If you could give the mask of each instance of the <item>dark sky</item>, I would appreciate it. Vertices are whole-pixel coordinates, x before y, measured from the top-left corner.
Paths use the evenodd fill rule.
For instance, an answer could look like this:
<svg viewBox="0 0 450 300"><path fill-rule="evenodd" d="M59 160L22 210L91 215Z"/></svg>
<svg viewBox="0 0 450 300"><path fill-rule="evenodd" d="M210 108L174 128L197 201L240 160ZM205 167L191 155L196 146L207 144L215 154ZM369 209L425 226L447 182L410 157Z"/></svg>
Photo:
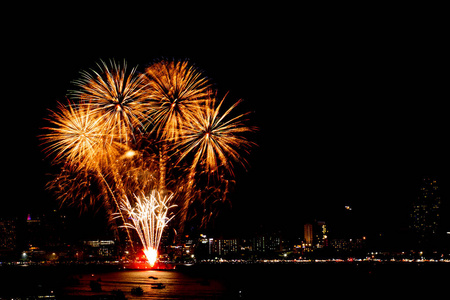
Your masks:
<svg viewBox="0 0 450 300"><path fill-rule="evenodd" d="M245 99L242 109L253 111L252 122L261 129L254 137L259 145L249 158L251 166L247 172L238 171L236 191L232 196L232 209L225 209L219 227L288 228L301 231L305 221L322 218L337 225L344 216L344 205L351 205L359 227L374 231L405 226L411 203L417 196L417 182L425 175L439 176L444 196L450 186L448 128L448 50L440 17L433 11L403 8L375 11L363 9L358 13L340 7L339 11L307 8L294 12L289 8L261 7L255 10L229 10L224 14L200 12L193 14L185 12L156 11L145 17L127 13L123 19L114 8L100 14L70 14L63 10L58 13L44 13L33 10L19 13L14 24L10 24L2 42L3 57L2 70L7 78L2 85L2 148L3 168L6 179L2 179L2 215L25 213L55 204L44 190L49 161L44 159L37 136L49 109L54 109L57 101L64 101L71 81L78 78L78 72L95 66L99 59L126 59L130 66L139 65L141 70L154 60L163 57L182 59L188 58L209 76L222 94L230 90L229 99Z"/></svg>

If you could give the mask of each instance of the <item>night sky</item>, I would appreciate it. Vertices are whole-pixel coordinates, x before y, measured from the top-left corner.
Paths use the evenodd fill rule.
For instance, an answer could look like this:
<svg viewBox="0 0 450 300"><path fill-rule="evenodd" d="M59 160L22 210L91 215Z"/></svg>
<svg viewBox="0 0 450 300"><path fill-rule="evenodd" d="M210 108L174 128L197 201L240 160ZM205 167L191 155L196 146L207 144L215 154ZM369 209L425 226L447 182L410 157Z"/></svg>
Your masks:
<svg viewBox="0 0 450 300"><path fill-rule="evenodd" d="M244 99L241 111L252 111L251 124L260 127L254 138L259 145L248 158L250 162L249 170L237 169L237 186L231 197L232 206L225 206L221 215L214 226L220 230L286 230L302 232L304 223L317 219L324 220L337 230L345 215L344 205L351 205L356 225L362 233L397 230L407 227L411 204L417 196L421 176L438 176L442 186L444 216L449 217L450 182L448 102L448 48L439 18L417 11L413 14L402 10L386 13L363 13L359 14L318 10L293 13L287 8L266 8L222 14L215 13L179 14L154 12L148 16L127 15L125 20L112 12L69 16L67 10L56 13L21 12L9 27L2 41L4 79L2 86L2 146L3 170L1 215L6 216L37 212L57 206L50 194L43 190L52 168L42 152L38 138L49 109L55 109L57 101L64 101L71 82L79 77L79 71L93 68L100 59L126 59L129 66L139 65L141 71L154 60L163 57L179 59L188 58L210 78L222 96L229 90L228 100Z"/></svg>

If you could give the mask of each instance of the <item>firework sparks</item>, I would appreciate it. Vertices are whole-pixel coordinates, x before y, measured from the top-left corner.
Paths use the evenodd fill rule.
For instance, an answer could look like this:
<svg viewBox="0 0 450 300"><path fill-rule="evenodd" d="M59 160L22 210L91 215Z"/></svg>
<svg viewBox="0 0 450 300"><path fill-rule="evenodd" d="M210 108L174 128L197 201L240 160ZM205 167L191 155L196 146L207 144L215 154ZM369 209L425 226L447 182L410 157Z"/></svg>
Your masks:
<svg viewBox="0 0 450 300"><path fill-rule="evenodd" d="M228 118L230 114L241 101L235 103L220 116L220 110L225 99L224 97L217 106L215 97L209 97L205 104L199 108L195 117L188 123L184 124L180 138L176 145L177 149L181 149L180 161L186 158L190 153L194 153L193 161L190 169L195 170L200 162L204 162L207 174L212 174L216 171L218 167L223 166L233 176L233 166L232 161L238 162L245 166L246 160L240 154L240 150L245 150L254 144L246 139L243 134L247 132L251 132L256 129L245 124L245 117L248 113L242 114L232 118Z"/></svg>
<svg viewBox="0 0 450 300"><path fill-rule="evenodd" d="M94 169L98 165L106 160L107 156L117 153L118 148L116 143L104 143L108 136L102 119L95 116L90 105L76 106L70 103L66 105L59 104L59 112L51 112L49 120L53 126L44 128L50 132L41 137L45 144L48 144L44 151L55 154L54 162L59 162L64 161L68 163L73 167L78 168Z"/></svg>
<svg viewBox="0 0 450 300"><path fill-rule="evenodd" d="M180 133L180 129L183 122L190 120L195 114L199 105L209 93L208 89L210 85L205 77L203 77L200 71L193 66L189 66L188 61L167 61L163 60L152 65L146 69L146 73L148 81L149 97L149 102L153 105L153 110L150 115L150 120L152 121L153 129L161 139L177 139Z"/></svg>
<svg viewBox="0 0 450 300"><path fill-rule="evenodd" d="M82 78L74 82L79 88L79 90L73 91L73 95L79 98L82 103L89 103L94 106L94 111L100 114L104 119L105 124L112 134L110 136L126 144L129 142L130 137L134 137L135 130L141 130L143 122L146 120L149 107L146 97L146 90L143 81L143 76L136 75L134 67L129 73L125 62L123 66L111 60L109 67L105 62L101 61L98 65L100 72L92 70L92 72L82 72Z"/></svg>
<svg viewBox="0 0 450 300"><path fill-rule="evenodd" d="M74 82L79 89L71 94L73 103L66 105L59 104L57 112L51 112L48 120L52 125L43 129L48 131L42 138L46 153L54 155L54 163L62 163L62 173L47 185L59 194L60 201L85 208L101 203L110 216L120 217L126 229L134 229L142 242L145 255L152 266L155 262L162 232L172 218L167 216L175 200L180 208L177 214L181 233L188 217L203 215L202 224L213 217L213 205L224 202L229 191L229 183L233 181L235 164L247 165L244 155L254 144L246 136L256 128L246 125L248 113L235 114L239 101L224 110L225 98L220 101L216 100L216 94L210 90L209 80L196 68L187 61L173 61L161 60L147 68L143 74L136 74L136 68L127 71L126 63L120 64L110 61L110 65L102 61L99 65L99 69L81 73L81 79Z"/></svg>
<svg viewBox="0 0 450 300"><path fill-rule="evenodd" d="M167 216L169 210L175 206L170 204L173 197L173 194L163 196L160 192L154 190L147 196L143 195L135 197L134 205L130 202L128 198L124 199L121 206L122 211L126 213L129 217L129 222L125 223L124 227L134 229L138 235L144 248L144 252L151 267L153 267L157 259L157 255L161 237L164 229L169 221L173 218Z"/></svg>

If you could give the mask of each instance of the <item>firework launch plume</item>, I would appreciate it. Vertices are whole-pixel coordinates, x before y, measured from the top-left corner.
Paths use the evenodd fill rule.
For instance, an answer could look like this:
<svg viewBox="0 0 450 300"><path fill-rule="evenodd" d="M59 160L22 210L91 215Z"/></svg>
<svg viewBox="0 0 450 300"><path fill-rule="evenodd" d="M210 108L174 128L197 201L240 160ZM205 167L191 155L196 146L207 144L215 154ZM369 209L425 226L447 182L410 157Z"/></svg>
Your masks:
<svg viewBox="0 0 450 300"><path fill-rule="evenodd" d="M121 206L121 210L128 216L128 220L125 224L124 227L135 230L138 235L143 246L143 250L150 265L152 268L157 259L157 253L163 231L167 224L173 217L168 218L168 211L176 206L169 204L173 198L173 194L163 196L159 191L153 190L148 196L144 195L134 197L134 204L127 198L123 199Z"/></svg>

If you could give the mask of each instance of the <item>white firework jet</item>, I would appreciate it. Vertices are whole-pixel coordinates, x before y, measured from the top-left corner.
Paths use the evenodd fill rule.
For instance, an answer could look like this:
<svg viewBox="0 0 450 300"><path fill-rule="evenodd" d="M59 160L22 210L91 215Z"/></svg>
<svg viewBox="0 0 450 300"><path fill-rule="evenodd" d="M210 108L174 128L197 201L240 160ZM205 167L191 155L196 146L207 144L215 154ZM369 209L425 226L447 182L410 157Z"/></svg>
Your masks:
<svg viewBox="0 0 450 300"><path fill-rule="evenodd" d="M122 226L136 231L140 239L143 246L143 251L151 267L153 267L156 262L158 255L158 250L163 231L169 222L174 216L168 218L168 213L170 209L176 206L168 204L172 201L173 194L164 194L154 189L147 197L144 193L140 196L134 195L134 199L133 203L127 198L122 199L121 209L128 217L128 221Z"/></svg>

